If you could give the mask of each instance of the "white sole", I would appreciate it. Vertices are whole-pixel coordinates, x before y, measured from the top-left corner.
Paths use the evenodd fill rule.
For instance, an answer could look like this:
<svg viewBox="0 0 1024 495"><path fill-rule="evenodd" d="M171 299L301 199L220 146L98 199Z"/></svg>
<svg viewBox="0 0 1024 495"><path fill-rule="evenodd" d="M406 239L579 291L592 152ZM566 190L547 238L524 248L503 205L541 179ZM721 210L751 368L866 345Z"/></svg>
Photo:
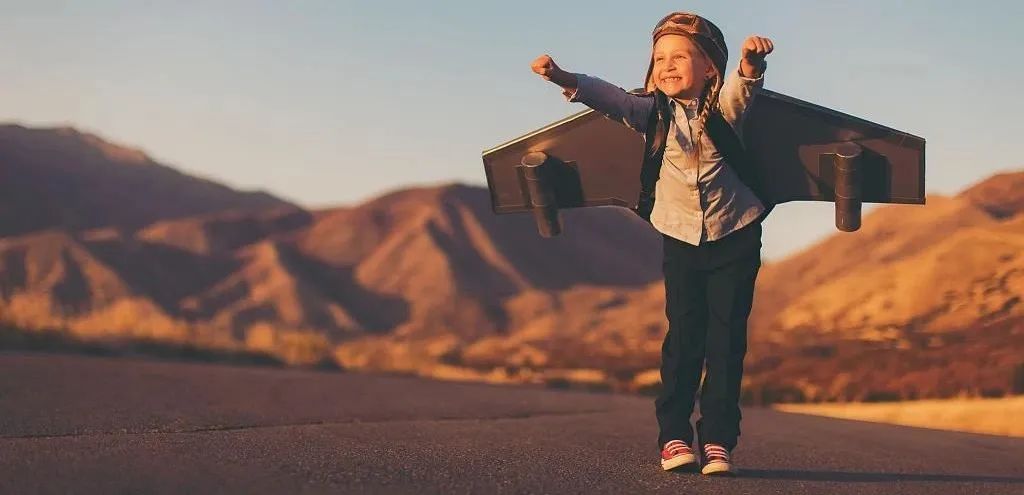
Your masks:
<svg viewBox="0 0 1024 495"><path fill-rule="evenodd" d="M703 475L729 475L736 474L736 469L731 463L717 462L712 462L704 465L701 471Z"/></svg>
<svg viewBox="0 0 1024 495"><path fill-rule="evenodd" d="M678 456L677 456L667 460L663 459L661 463L663 470L671 470L683 466L696 463L698 458L693 454L687 454Z"/></svg>

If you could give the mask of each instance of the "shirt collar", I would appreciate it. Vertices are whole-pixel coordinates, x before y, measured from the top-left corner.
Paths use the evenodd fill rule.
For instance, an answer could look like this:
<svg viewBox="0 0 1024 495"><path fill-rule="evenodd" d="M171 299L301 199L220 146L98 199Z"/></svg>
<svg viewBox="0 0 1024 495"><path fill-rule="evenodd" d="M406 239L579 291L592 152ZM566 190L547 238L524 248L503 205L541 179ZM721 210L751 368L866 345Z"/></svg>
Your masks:
<svg viewBox="0 0 1024 495"><path fill-rule="evenodd" d="M693 115L695 115L697 108L697 99L683 100L678 100L674 98L669 98L671 107L674 113L680 107L684 108L684 110L688 118L692 118Z"/></svg>

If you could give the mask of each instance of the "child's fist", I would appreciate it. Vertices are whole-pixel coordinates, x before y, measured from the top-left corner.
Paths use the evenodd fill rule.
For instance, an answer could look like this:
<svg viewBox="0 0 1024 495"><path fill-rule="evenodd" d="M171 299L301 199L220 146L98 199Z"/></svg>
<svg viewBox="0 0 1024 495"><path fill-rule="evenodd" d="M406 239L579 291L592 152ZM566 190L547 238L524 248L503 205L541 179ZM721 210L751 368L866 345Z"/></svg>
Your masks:
<svg viewBox="0 0 1024 495"><path fill-rule="evenodd" d="M545 54L536 58L531 64L531 69L537 74L546 80L552 80L552 76L561 70L549 55Z"/></svg>
<svg viewBox="0 0 1024 495"><path fill-rule="evenodd" d="M750 36L745 40L741 50L741 57L755 65L763 61L766 56L774 50L773 42L768 38L756 36Z"/></svg>

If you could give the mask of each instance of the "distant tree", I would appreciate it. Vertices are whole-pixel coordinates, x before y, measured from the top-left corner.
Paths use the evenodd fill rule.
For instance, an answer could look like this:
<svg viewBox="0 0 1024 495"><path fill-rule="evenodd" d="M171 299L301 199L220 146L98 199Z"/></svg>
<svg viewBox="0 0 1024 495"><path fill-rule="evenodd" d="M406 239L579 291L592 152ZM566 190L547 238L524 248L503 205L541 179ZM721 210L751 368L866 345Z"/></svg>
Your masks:
<svg viewBox="0 0 1024 495"><path fill-rule="evenodd" d="M762 405L769 405L777 403L801 403L806 402L806 398L802 390L792 385L787 384L779 385L764 384L759 391L759 403Z"/></svg>
<svg viewBox="0 0 1024 495"><path fill-rule="evenodd" d="M464 365L462 350L462 348L454 347L441 354L437 360L442 363L453 366L460 366Z"/></svg>
<svg viewBox="0 0 1024 495"><path fill-rule="evenodd" d="M1006 395L1006 391L1000 387L986 387L981 389L980 393L981 397L988 398L998 398L1002 397Z"/></svg>
<svg viewBox="0 0 1024 495"><path fill-rule="evenodd" d="M1024 394L1024 361L1015 367L1013 372L1012 381L1012 390L1013 394Z"/></svg>
<svg viewBox="0 0 1024 495"><path fill-rule="evenodd" d="M899 401L901 398L899 392L888 390L874 390L869 392L863 397L863 402L886 402Z"/></svg>

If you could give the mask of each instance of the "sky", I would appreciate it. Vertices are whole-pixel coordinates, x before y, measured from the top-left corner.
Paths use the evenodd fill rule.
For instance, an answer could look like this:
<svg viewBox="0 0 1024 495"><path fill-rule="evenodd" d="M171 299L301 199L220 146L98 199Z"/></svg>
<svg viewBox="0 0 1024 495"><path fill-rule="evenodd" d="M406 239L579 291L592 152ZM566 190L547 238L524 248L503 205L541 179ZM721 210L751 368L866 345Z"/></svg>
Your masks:
<svg viewBox="0 0 1024 495"><path fill-rule="evenodd" d="M710 18L725 32L733 67L743 39L752 33L773 39L776 49L769 57L764 87L920 136L927 140L926 185L928 195L953 194L993 174L1024 168L1013 143L1021 138L1024 102L1019 89L1024 78L1024 2L995 0L974 2L869 0L855 2L824 0L645 2L557 1L257 1L0 1L0 71L0 122L37 126L69 125L119 144L140 148L157 160L184 171L244 189L262 189L312 209L356 203L397 188L453 182L486 185L480 152L584 108L565 101L557 87L531 73L529 63L546 52L564 69L598 76L625 88L639 87L648 63L652 25L669 11L689 9ZM779 205L765 223L762 255L771 262L836 232L832 203L795 202Z"/></svg>

